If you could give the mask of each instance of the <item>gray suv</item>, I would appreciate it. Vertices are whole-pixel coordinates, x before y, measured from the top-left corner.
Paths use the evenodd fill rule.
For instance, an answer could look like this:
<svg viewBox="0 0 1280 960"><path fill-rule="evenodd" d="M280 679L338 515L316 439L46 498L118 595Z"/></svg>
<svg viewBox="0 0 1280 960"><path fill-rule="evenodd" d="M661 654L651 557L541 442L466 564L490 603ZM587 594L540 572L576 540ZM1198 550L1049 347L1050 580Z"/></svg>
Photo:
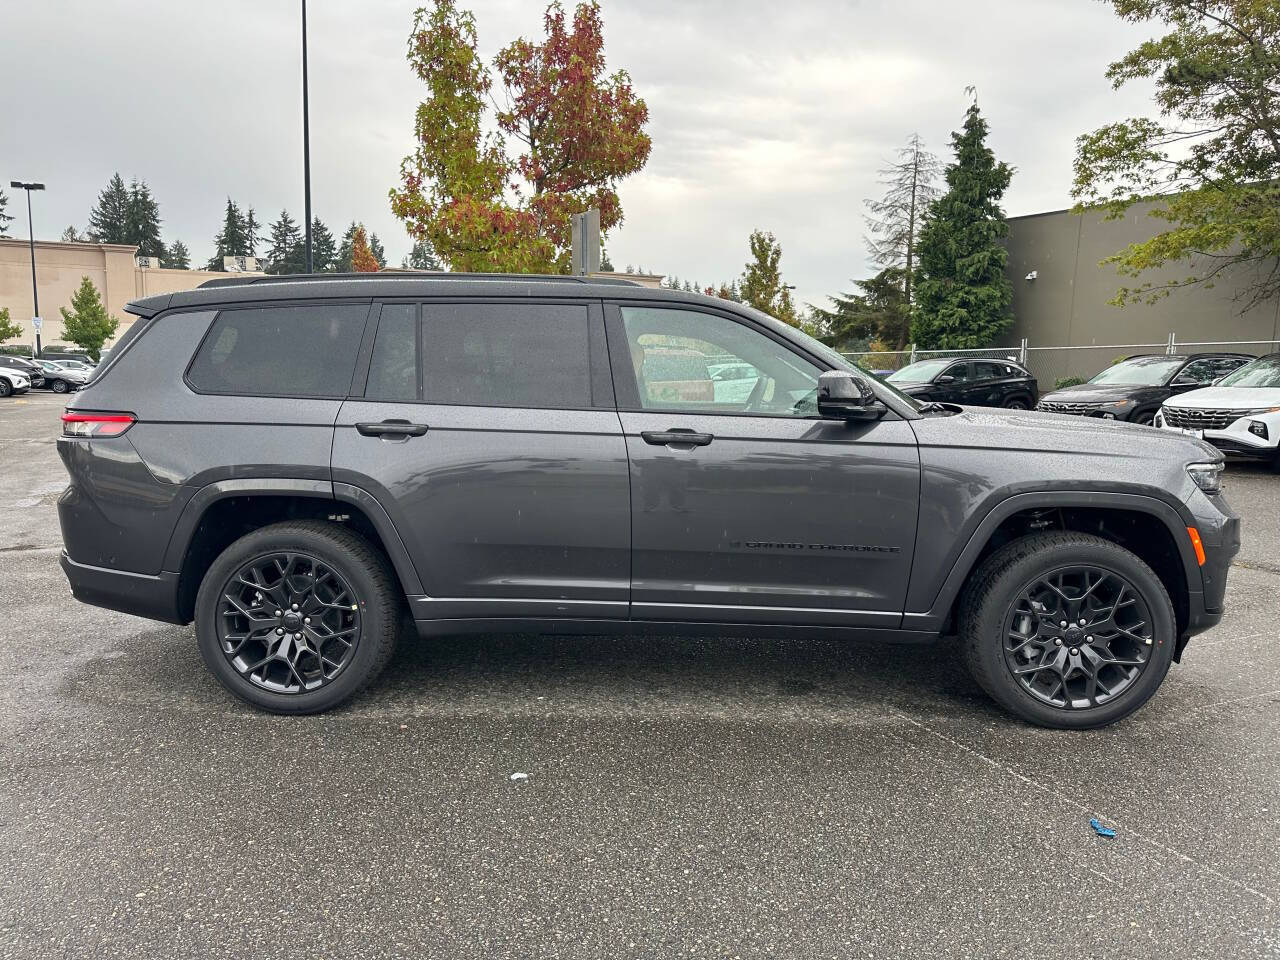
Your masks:
<svg viewBox="0 0 1280 960"><path fill-rule="evenodd" d="M744 634L927 642L955 633L975 680L1012 714L1049 727L1094 728L1128 715L1151 697L1191 637L1221 620L1228 566L1239 545L1238 521L1220 492L1221 455L1207 444L1166 431L1055 415L921 403L870 377L806 334L740 304L690 294L571 277L408 275L221 279L194 291L144 298L126 307L137 319L89 385L68 403L59 449L71 481L59 504L65 572L79 600L176 624L192 623L204 661L231 693L282 714L320 711L344 701L378 674L410 622L421 636L475 632Z"/></svg>

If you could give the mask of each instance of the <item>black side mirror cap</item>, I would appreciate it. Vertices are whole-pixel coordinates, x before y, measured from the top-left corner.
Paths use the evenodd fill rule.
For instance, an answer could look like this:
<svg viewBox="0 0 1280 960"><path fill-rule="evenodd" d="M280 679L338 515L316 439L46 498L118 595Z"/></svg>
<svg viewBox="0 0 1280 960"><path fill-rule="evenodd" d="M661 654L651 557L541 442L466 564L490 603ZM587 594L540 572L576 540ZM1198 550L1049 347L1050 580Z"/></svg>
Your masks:
<svg viewBox="0 0 1280 960"><path fill-rule="evenodd" d="M869 385L847 370L824 371L819 377L817 402L819 415L826 419L849 421L863 421L880 419L888 409L878 400Z"/></svg>

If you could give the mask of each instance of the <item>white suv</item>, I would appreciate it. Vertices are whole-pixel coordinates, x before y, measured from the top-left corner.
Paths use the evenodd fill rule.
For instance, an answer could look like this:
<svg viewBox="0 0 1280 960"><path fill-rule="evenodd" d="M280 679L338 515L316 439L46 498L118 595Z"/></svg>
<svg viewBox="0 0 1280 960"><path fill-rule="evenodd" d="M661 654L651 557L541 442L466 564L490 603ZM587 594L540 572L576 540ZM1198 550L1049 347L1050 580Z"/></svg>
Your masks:
<svg viewBox="0 0 1280 960"><path fill-rule="evenodd" d="M1274 353L1255 360L1239 368L1211 386L1172 397L1164 403L1154 422L1155 426L1201 437L1227 454L1258 459L1269 459L1276 470L1280 469L1280 353Z"/></svg>

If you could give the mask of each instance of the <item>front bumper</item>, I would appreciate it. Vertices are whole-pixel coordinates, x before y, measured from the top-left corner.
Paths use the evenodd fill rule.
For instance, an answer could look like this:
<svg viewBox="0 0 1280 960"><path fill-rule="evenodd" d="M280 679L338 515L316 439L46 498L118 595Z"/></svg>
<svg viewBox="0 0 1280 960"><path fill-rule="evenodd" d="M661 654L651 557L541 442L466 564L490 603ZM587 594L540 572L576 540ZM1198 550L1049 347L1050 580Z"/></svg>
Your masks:
<svg viewBox="0 0 1280 960"><path fill-rule="evenodd" d="M1189 430L1173 426L1166 422L1162 412L1157 425L1164 429L1201 438L1229 456L1253 459L1269 459L1277 454L1280 444L1280 413L1246 414L1235 420L1222 429ZM1249 429L1252 423L1260 423L1265 430L1266 436L1261 436Z"/></svg>
<svg viewBox="0 0 1280 960"><path fill-rule="evenodd" d="M1186 503L1194 515L1196 528L1200 534L1206 561L1200 567L1200 590L1195 589L1195 583L1189 584L1188 595L1188 621L1176 647L1176 657L1180 656L1189 639L1217 625L1223 619L1227 579L1231 564L1241 545L1240 519L1221 494L1210 497L1198 491Z"/></svg>

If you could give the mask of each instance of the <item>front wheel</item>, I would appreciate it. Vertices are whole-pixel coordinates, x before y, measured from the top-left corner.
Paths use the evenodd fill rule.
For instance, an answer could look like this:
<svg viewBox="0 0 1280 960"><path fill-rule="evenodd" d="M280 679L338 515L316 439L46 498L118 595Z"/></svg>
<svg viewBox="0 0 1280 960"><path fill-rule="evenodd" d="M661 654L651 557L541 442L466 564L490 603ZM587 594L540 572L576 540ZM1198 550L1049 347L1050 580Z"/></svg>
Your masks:
<svg viewBox="0 0 1280 960"><path fill-rule="evenodd" d="M1007 400L1004 405L1006 409L1017 410L1025 410L1029 409L1029 404L1027 400L1023 398L1012 398Z"/></svg>
<svg viewBox="0 0 1280 960"><path fill-rule="evenodd" d="M67 382L62 380L54 380L51 385L53 392L60 394L67 392L69 388Z"/></svg>
<svg viewBox="0 0 1280 960"><path fill-rule="evenodd" d="M7 380L0 379L0 398L8 397L13 391L12 386Z"/></svg>
<svg viewBox="0 0 1280 960"><path fill-rule="evenodd" d="M1154 423L1155 410L1146 410L1135 414L1131 421L1137 424L1142 425L1152 426Z"/></svg>
<svg viewBox="0 0 1280 960"><path fill-rule="evenodd" d="M236 540L215 560L204 577L197 596L195 622L199 649L208 667L229 691L259 708L279 713L302 714L328 710L351 696L381 672L393 650L398 627L399 596L386 559L358 534L334 523L322 521L293 521L270 525Z"/></svg>
<svg viewBox="0 0 1280 960"><path fill-rule="evenodd" d="M970 579L960 610L960 629L966 662L975 680L1001 705L1022 719L1047 727L1081 729L1105 726L1131 714L1145 704L1160 686L1173 659L1176 636L1175 612L1163 583L1143 560L1113 542L1088 534L1060 532L1034 535L1010 543L989 557Z"/></svg>

